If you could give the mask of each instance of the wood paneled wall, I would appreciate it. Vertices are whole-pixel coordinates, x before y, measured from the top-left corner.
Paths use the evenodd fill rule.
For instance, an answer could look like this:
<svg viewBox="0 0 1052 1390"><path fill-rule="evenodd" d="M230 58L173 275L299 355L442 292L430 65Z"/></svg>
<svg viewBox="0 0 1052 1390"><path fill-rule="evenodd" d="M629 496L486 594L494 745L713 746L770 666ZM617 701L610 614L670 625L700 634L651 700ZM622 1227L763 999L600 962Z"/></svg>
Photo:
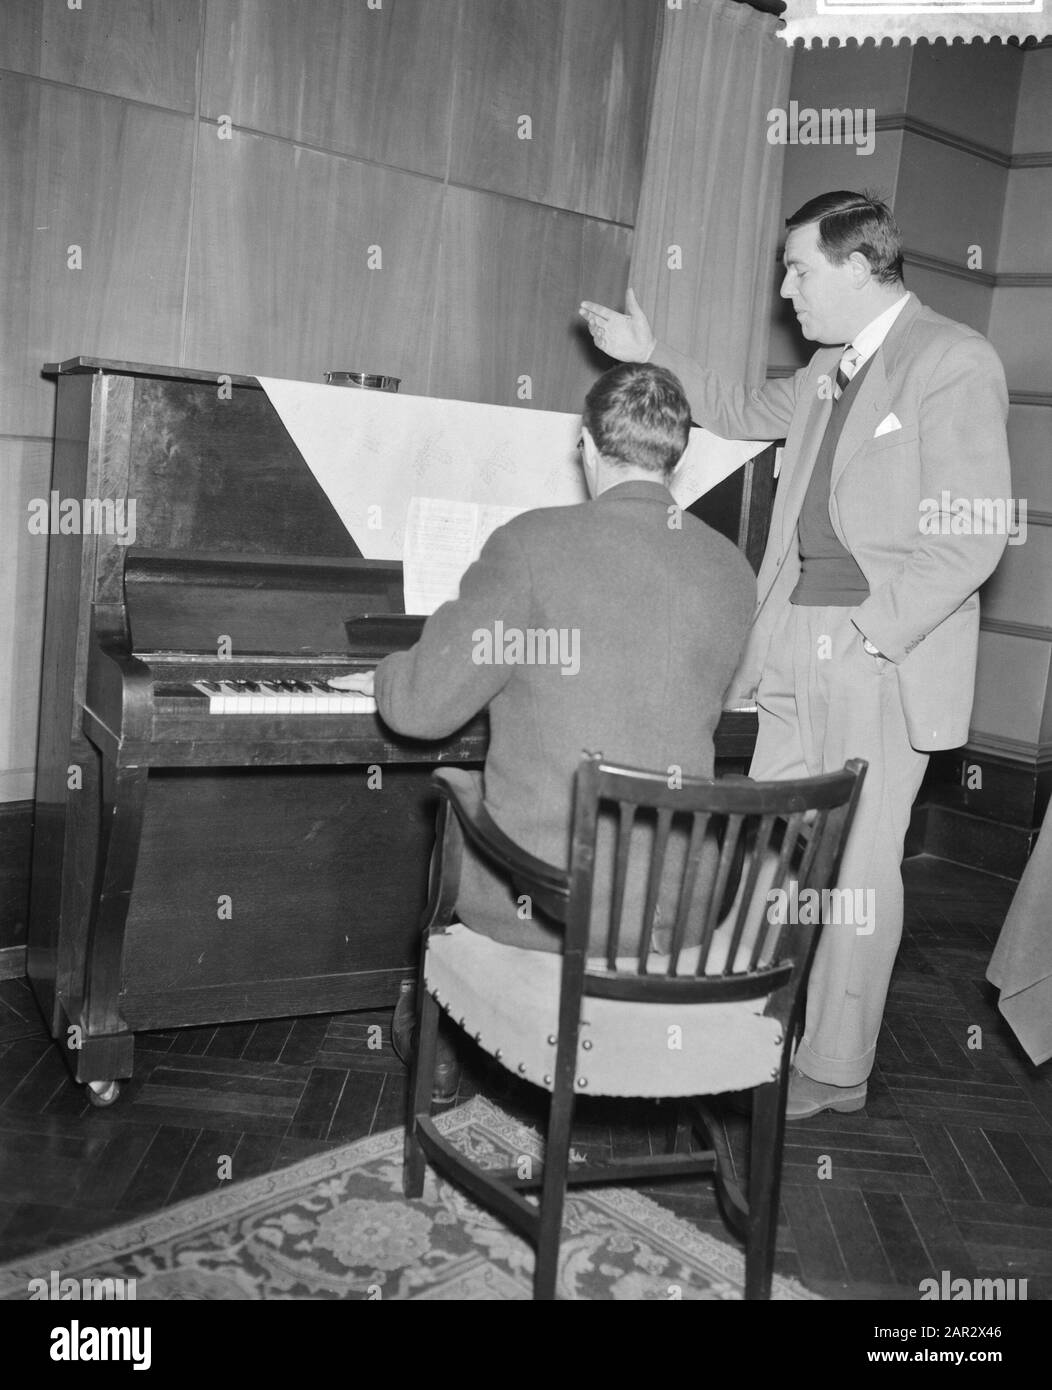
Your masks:
<svg viewBox="0 0 1052 1390"><path fill-rule="evenodd" d="M660 8L650 0L98 0L4 0L0 46L0 490L0 802L31 797L47 539L27 534L26 501L48 494L54 387L39 375L43 362L79 354L318 380L327 369L363 369L400 375L406 392L573 411L604 362L587 348L575 312L582 295L619 302L625 286L644 150Z"/></svg>

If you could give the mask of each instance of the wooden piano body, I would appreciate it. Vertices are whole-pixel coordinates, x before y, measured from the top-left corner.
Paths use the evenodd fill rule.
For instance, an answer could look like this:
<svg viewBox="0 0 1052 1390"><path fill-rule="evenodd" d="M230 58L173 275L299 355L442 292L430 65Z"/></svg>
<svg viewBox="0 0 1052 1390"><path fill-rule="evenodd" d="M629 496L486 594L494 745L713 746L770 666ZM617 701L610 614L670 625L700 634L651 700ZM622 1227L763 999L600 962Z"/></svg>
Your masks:
<svg viewBox="0 0 1052 1390"><path fill-rule="evenodd" d="M135 503L134 544L111 532L51 534L50 543L28 966L34 992L77 1081L97 1083L131 1075L136 1031L393 1004L413 970L433 832L432 769L439 762L480 765L485 753L485 716L438 745L396 737L375 714L213 715L193 683L203 679L319 678L373 662L383 652L349 657L343 622L359 614L401 611L400 566L363 558L255 379L79 358L45 370L58 374L53 499L123 499L125 524ZM731 714L720 725L716 753L739 767L751 750L755 717Z"/></svg>

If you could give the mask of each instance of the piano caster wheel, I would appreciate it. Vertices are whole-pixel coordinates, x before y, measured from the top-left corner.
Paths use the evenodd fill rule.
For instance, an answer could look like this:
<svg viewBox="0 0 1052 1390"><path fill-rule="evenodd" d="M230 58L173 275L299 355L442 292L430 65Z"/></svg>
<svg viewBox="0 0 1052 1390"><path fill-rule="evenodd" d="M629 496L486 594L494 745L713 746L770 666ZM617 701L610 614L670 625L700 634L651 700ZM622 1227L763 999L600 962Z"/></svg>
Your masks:
<svg viewBox="0 0 1052 1390"><path fill-rule="evenodd" d="M120 1083L116 1080L87 1082L87 1094L89 1101L93 1106L101 1108L114 1104L120 1095Z"/></svg>

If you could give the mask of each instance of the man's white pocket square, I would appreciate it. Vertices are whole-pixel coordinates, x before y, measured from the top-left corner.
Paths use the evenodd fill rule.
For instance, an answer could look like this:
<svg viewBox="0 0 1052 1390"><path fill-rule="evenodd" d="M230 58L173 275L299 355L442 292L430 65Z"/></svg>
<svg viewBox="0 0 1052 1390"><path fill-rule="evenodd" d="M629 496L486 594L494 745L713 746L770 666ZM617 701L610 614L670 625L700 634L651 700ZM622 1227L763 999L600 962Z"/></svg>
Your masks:
<svg viewBox="0 0 1052 1390"><path fill-rule="evenodd" d="M885 434L902 428L901 423L894 413L889 413L880 423L877 427L874 434L874 438L879 437Z"/></svg>

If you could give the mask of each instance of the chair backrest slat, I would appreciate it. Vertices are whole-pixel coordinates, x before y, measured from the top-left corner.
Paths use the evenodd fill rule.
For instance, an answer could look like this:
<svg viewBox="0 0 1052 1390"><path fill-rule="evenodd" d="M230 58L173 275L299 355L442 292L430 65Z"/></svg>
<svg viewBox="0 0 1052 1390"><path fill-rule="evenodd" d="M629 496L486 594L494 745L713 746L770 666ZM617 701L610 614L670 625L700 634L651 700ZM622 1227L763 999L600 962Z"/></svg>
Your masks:
<svg viewBox="0 0 1052 1390"><path fill-rule="evenodd" d="M751 914L755 918L754 900L760 875L770 850L770 843L776 824L776 816L769 813L761 816L755 831L755 839L748 853L748 864L744 886L739 888L734 924L724 969L725 974L742 973L736 971L737 958Z"/></svg>
<svg viewBox="0 0 1052 1390"><path fill-rule="evenodd" d="M707 975L712 946L727 894L745 825L746 818L742 815L729 814L722 825L723 834L715 877L704 900L703 928L699 945L699 956L695 973L699 977Z"/></svg>
<svg viewBox="0 0 1052 1390"><path fill-rule="evenodd" d="M799 869L798 877L802 885L806 885L815 869L816 855L825 838L828 818L830 813L826 810L818 810L810 827L811 831L802 862Z"/></svg>
<svg viewBox="0 0 1052 1390"><path fill-rule="evenodd" d="M666 855L673 812L671 808L663 807L658 810L651 853L638 955L637 973L643 975L647 974L647 960L653 941L655 922L665 870Z"/></svg>
<svg viewBox="0 0 1052 1390"><path fill-rule="evenodd" d="M761 960L777 959L781 948L785 923L781 919L771 922L771 893L778 890L786 891L792 869L792 859L799 854L801 846L801 835L806 818L804 812L796 811L791 814L782 829L780 852L774 870L767 887L766 898L767 905L763 913L762 929L757 932L747 968L751 971L757 968Z"/></svg>
<svg viewBox="0 0 1052 1390"><path fill-rule="evenodd" d="M616 971L630 850L635 817L635 803L621 801L619 806L613 888L607 937L607 969Z"/></svg>
<svg viewBox="0 0 1052 1390"><path fill-rule="evenodd" d="M710 819L707 812L692 812L691 817L691 828L685 867L676 908L676 914L669 948L670 952L666 975L673 976L678 975L680 955L685 941L688 926L693 917L693 900L696 894L700 865L706 842ZM705 911L708 904L706 898Z"/></svg>

